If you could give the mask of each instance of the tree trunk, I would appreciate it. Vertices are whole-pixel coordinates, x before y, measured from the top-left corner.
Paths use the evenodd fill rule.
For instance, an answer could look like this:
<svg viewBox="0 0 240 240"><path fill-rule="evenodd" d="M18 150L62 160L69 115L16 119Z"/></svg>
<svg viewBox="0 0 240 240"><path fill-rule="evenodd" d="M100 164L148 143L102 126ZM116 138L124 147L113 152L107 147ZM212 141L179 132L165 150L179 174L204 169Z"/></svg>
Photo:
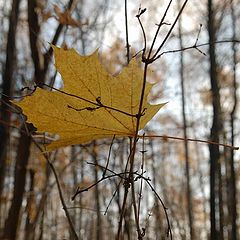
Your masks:
<svg viewBox="0 0 240 240"><path fill-rule="evenodd" d="M210 78L212 98L213 113L212 128L211 126L210 140L215 142L219 142L219 137L221 129L221 112L220 99L219 86L217 76L217 68L215 50L215 43L216 28L214 22L214 16L213 5L212 0L208 0L208 30L209 38L210 46L209 44L210 68ZM214 240L218 239L217 226L216 219L217 201L216 203L217 198L216 189L216 180L218 164L220 160L220 155L219 146L210 144L209 146L210 160L210 216L211 228L210 239Z"/></svg>
<svg viewBox="0 0 240 240"><path fill-rule="evenodd" d="M15 170L14 179L14 190L12 202L9 212L8 217L5 223L5 226L3 239L14 240L16 239L19 216L20 211L22 203L26 178L25 178L27 170L27 166L29 157L29 148L25 148L25 144L30 145L31 141L30 137L26 135L22 135L21 138L22 141L19 141Z"/></svg>
<svg viewBox="0 0 240 240"><path fill-rule="evenodd" d="M9 97L11 96L13 85L13 75L15 66L16 56L15 58L16 52L16 33L18 20L20 0L13 0L11 13L9 17L9 28L7 40L6 61L3 75L2 96L1 102L0 117L2 122L0 126L0 140L1 138L0 145L0 196L1 196L4 184L5 170L6 163L5 162L9 137L9 128L7 125L10 121L10 114L9 107L5 103L9 102Z"/></svg>
<svg viewBox="0 0 240 240"><path fill-rule="evenodd" d="M27 198L27 202L26 209L27 215L25 225L25 239L26 239L30 240L34 234L33 230L36 230L33 227L33 222L31 216L32 207L34 203L35 199L34 200L34 195L35 177L35 171L31 169L29 172L30 177L30 181L29 196Z"/></svg>
<svg viewBox="0 0 240 240"><path fill-rule="evenodd" d="M231 240L237 240L237 209L236 188L236 176L234 162L234 150L231 151L230 167L231 171L230 172L230 200L231 210L230 214L231 218ZM235 143L235 125L234 127L235 119L235 114L237 107L238 100L237 97L237 85L236 74L237 54L236 43L234 42L232 43L233 61L233 107L231 113L231 143L233 147ZM232 1L231 6L232 28L233 34L232 38L235 39L236 37L236 20L234 6Z"/></svg>
<svg viewBox="0 0 240 240"><path fill-rule="evenodd" d="M191 185L190 180L189 159L189 154L188 141L184 141L185 161L186 184L186 190L187 208L188 220L190 236L190 239L193 240L195 239L194 234L194 228L193 211L192 200ZM184 76L184 55L183 51L180 51L180 67L179 71L181 84L181 103L182 111L183 129L184 139L187 139L187 124L185 106L185 97ZM181 16L180 16L178 24L179 41L180 49L184 48L183 47L182 36ZM178 7L180 11L180 1L178 1Z"/></svg>
<svg viewBox="0 0 240 240"><path fill-rule="evenodd" d="M224 226L224 219L223 202L223 188L222 171L221 172L222 168L221 160L219 159L217 168L218 174L218 202L219 220L219 240L223 240L224 236L223 230Z"/></svg>

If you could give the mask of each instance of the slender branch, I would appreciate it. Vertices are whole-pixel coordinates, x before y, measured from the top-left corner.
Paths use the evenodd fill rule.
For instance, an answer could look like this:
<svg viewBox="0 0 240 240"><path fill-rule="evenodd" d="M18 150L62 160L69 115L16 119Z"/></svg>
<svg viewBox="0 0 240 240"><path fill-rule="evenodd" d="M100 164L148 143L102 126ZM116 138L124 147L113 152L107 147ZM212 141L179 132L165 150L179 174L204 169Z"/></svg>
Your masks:
<svg viewBox="0 0 240 240"><path fill-rule="evenodd" d="M109 164L111 153L112 148L114 139L115 139L115 135L114 135L111 142L108 155L106 166L104 171L102 175L103 178L105 175Z"/></svg>
<svg viewBox="0 0 240 240"><path fill-rule="evenodd" d="M125 172L121 172L123 173L114 173L111 175L110 175L103 177L94 183L87 187L82 189L77 188L77 189L75 193L72 197L71 199L73 200L71 201L75 200L76 196L81 193L84 192L85 192L89 190L94 187L101 182L107 179L109 179L113 177L119 177L123 178L122 175L125 175Z"/></svg>
<svg viewBox="0 0 240 240"><path fill-rule="evenodd" d="M168 209L165 205L163 201L154 188L151 184L149 179L144 178L144 179L149 186L156 196L157 198L160 202L163 208L167 222L168 228L167 234L170 235L170 239L172 240L173 238L172 239L172 234L170 222L167 211Z"/></svg>
<svg viewBox="0 0 240 240"><path fill-rule="evenodd" d="M170 139L185 141L199 142L209 144L221 146L229 148L233 150L239 150L239 147L232 146L227 144L220 143L208 140L197 139L189 138L185 138L172 136L164 135L145 135L144 137L147 138L162 138L163 140ZM138 135L139 138L143 138L143 136L144 135Z"/></svg>
<svg viewBox="0 0 240 240"><path fill-rule="evenodd" d="M155 56L155 60L156 60L162 56L166 54L173 53L175 53L188 50L195 49L197 50L204 55L206 55L206 54L202 52L199 48L199 47L206 46L213 44L230 43L240 43L240 40L234 39L230 39L228 40L222 40L211 42L204 43L200 44L195 44L191 46L178 49L165 51L160 54L156 57Z"/></svg>
<svg viewBox="0 0 240 240"><path fill-rule="evenodd" d="M56 182L58 190L61 203L66 216L72 233L73 235L74 240L78 240L79 239L74 227L73 223L71 219L70 212L69 214L68 209L64 199L60 183L56 170L52 162L50 161L48 156L35 140L32 137L32 140L34 143L39 149L43 154L43 155L50 167L54 175Z"/></svg>
<svg viewBox="0 0 240 240"><path fill-rule="evenodd" d="M198 42L201 31L202 27L202 24L200 24L199 29L196 40L195 39L195 44L194 45L196 46Z"/></svg>
<svg viewBox="0 0 240 240"><path fill-rule="evenodd" d="M82 206L74 206L72 207L68 207L66 208L70 210L75 209L81 209L91 211L97 212L99 210L95 209ZM100 210L100 212L106 212L104 210Z"/></svg>
<svg viewBox="0 0 240 240"><path fill-rule="evenodd" d="M47 157L47 161L51 169L52 170L55 177L59 193L60 198L63 208L63 209L68 220L68 222L70 226L73 236L74 239L77 240L79 239L77 234L74 228L74 226L69 213L68 210L67 206L66 206L65 202L61 188L61 186L58 178L57 173L54 166L49 160Z"/></svg>
<svg viewBox="0 0 240 240"><path fill-rule="evenodd" d="M141 9L140 7L138 14L136 16L139 22L141 28L144 41L144 45L143 50L140 51L143 51L142 56L143 57L145 58L145 53L147 48L147 44L146 35L143 25L140 18L143 13L145 12L146 8L142 10Z"/></svg>
<svg viewBox="0 0 240 240"><path fill-rule="evenodd" d="M168 39L174 28L176 24L184 9L188 1L189 0L185 0L185 1L182 6L178 13L177 17L175 18L174 22L171 27L167 34L162 42L159 47L154 54L152 58L153 61L155 61L155 59L158 54Z"/></svg>
<svg viewBox="0 0 240 240"><path fill-rule="evenodd" d="M128 14L127 7L127 0L125 0L125 24L126 42L127 58L127 63L131 62L130 61L130 49L129 40L128 25L128 16L127 12Z"/></svg>
<svg viewBox="0 0 240 240"><path fill-rule="evenodd" d="M125 179L127 178L123 177L120 175L119 177L121 178L118 184L116 189L113 194L113 195L110 200L107 206L105 212L104 210L104 215L106 215L110 205L111 205L111 204L119 189L120 185L124 179ZM117 174L117 173L107 167L105 167L95 163L87 162L88 164L96 166L102 168L104 171L105 172L109 171L110 173ZM123 173L125 176L127 172L126 173L126 169Z"/></svg>
<svg viewBox="0 0 240 240"><path fill-rule="evenodd" d="M154 37L149 51L148 58L149 59L151 58L151 54L157 38L158 36L159 30L160 32L161 27L163 24L168 11L169 11L169 9L172 3L172 0L170 0L167 7L161 20L160 19L160 24L159 22L158 27Z"/></svg>
<svg viewBox="0 0 240 240"><path fill-rule="evenodd" d="M67 107L72 109L76 111L84 111L82 110L94 111L100 108L103 108L115 111L123 114L128 116L137 118L139 114L139 113L135 114L131 114L129 113L116 108L112 107L106 105L101 102L100 97L98 97L96 98L96 102L91 101L82 97L78 96L74 94L68 93L64 91L48 85L48 84L43 83L43 85L41 82L41 85L46 86L56 91L68 96L76 98L91 104L95 106L96 106L96 108L92 107L88 107L80 109L75 108L69 105L67 105ZM140 113L141 117L143 114L144 116L144 111Z"/></svg>
<svg viewBox="0 0 240 240"><path fill-rule="evenodd" d="M117 186L117 187L114 192L107 206L105 212L104 210L104 215L106 215L109 208L114 198L119 190L120 185L122 182L122 178L121 178Z"/></svg>
<svg viewBox="0 0 240 240"><path fill-rule="evenodd" d="M120 238L122 225L123 219L125 212L125 208L127 200L128 194L128 190L130 187L130 181L126 176L126 178L123 185L124 185L124 193L123 200L122 204L120 217L118 225L117 238L117 240L121 239ZM125 171L125 177L127 174L127 170L130 160L130 158L132 150L132 138L130 138L130 154L128 156L127 161L126 163L124 173ZM120 182L121 184L121 181Z"/></svg>
<svg viewBox="0 0 240 240"><path fill-rule="evenodd" d="M146 150L145 149L145 141L144 141L145 139L143 134L142 148L141 152L142 156L141 171L141 176L143 176L144 172L145 155ZM143 178L141 178L140 183L139 197L138 200L138 222L140 222L140 209L142 197L143 185Z"/></svg>

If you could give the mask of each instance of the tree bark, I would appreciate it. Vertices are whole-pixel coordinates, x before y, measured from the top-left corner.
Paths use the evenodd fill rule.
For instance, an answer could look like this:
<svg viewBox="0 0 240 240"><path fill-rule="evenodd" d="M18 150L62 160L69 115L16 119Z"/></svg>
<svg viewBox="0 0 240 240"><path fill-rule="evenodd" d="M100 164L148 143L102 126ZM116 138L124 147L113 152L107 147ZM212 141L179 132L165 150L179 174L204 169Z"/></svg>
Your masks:
<svg viewBox="0 0 240 240"><path fill-rule="evenodd" d="M220 98L219 85L217 77L217 67L215 50L215 46L216 28L214 20L214 13L212 0L208 0L208 24L209 44L210 42L209 49L209 54L210 68L209 70L211 87L212 99L213 114L212 125L210 135L210 140L215 142L219 142L219 137L221 130L221 113ZM210 144L209 146L210 160L210 219L211 227L210 238L213 240L218 239L218 235L216 217L217 207L216 209L217 204L216 199L217 199L216 188L216 184L218 168L218 164L220 160L220 155L219 146Z"/></svg>
<svg viewBox="0 0 240 240"><path fill-rule="evenodd" d="M38 39L40 30L40 26L38 20L38 16L36 11L37 7L37 1L35 0L28 0L28 18L29 38L31 50L31 55L34 66L34 81L36 84L40 84L44 82L45 75L44 72L44 58L40 51L38 44ZM45 67L48 68L48 66Z"/></svg>
<svg viewBox="0 0 240 240"><path fill-rule="evenodd" d="M230 214L231 218L231 239L233 240L237 240L237 209L236 188L236 177L234 161L234 150L231 150L230 169L231 169L230 173L230 200L231 210ZM233 147L235 144L235 123L237 104L238 106L237 89L236 69L237 59L237 54L236 43L234 42L232 43L233 61L233 107L231 113L231 120L230 118L231 126L231 143ZM232 27L233 34L232 38L235 39L236 37L236 20L234 6L232 1L231 5L231 9Z"/></svg>
<svg viewBox="0 0 240 240"><path fill-rule="evenodd" d="M7 40L6 61L4 70L3 75L2 96L1 103L2 101L0 112L0 117L3 123L7 124L0 124L0 140L1 138L0 145L0 197L2 192L4 183L5 173L5 168L6 164L5 162L9 137L9 128L7 125L10 121L10 112L9 107L4 103L8 103L10 97L12 93L13 83L13 75L15 66L16 58L16 35L18 19L19 11L19 7L21 0L13 0L11 13L9 17L9 28Z"/></svg>
<svg viewBox="0 0 240 240"><path fill-rule="evenodd" d="M3 239L14 240L16 239L19 216L23 197L26 178L25 177L27 170L28 169L26 169L29 157L29 152L30 154L29 148L25 148L24 144L29 144L31 143L31 139L30 137L26 135L21 135L25 137L24 138L23 141L19 141L15 170L14 179L14 190L12 202L9 212L8 217L5 223L5 227L4 232Z"/></svg>

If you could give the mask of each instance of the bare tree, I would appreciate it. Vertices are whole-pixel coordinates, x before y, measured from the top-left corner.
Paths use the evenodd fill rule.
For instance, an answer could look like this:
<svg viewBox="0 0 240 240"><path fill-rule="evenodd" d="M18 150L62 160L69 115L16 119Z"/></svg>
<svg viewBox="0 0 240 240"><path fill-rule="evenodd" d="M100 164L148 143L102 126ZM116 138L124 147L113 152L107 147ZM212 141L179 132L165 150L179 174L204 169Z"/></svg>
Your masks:
<svg viewBox="0 0 240 240"><path fill-rule="evenodd" d="M216 34L216 25L214 8L212 0L208 0L208 23L209 45L209 60L210 66L209 73L211 86L212 100L213 114L211 131L210 136L211 141L219 142L221 129L222 129L221 115L220 92L218 80L217 75L217 68L215 48ZM211 233L211 239L218 239L219 235L218 234L218 229L216 219L218 219L216 215L217 211L217 200L218 196L216 191L218 171L220 158L220 153L219 146L210 144L209 146L210 158L210 211Z"/></svg>
<svg viewBox="0 0 240 240"><path fill-rule="evenodd" d="M185 161L186 181L186 189L187 206L188 220L190 232L190 239L193 240L195 239L194 232L194 225L193 210L192 199L191 186L190 175L189 158L189 154L188 141L184 141ZM187 123L185 105L186 107L185 98L185 88L184 79L185 81L184 74L184 53L182 50L180 53L180 62L179 71L181 87L181 103L182 111L183 127L183 131L184 139L188 139L187 132ZM179 43L180 49L183 49L182 30L182 22L181 15L178 22L178 33ZM180 4L178 0L178 8L180 11Z"/></svg>
<svg viewBox="0 0 240 240"><path fill-rule="evenodd" d="M231 238L232 240L236 240L238 239L237 226L237 212L236 183L235 156L233 149L231 152L230 166L231 170L230 185L230 206L231 212L230 210L231 222ZM236 68L237 60L237 56L236 43L234 42L232 43L233 61L233 85L232 83L233 91L233 107L231 113L230 112L231 118L230 120L231 124L231 143L233 147L235 143L235 130L236 110L238 105L237 88L238 90L237 83ZM231 8L232 28L233 33L231 38L236 39L236 17L235 8L236 6L233 0L231 3Z"/></svg>
<svg viewBox="0 0 240 240"><path fill-rule="evenodd" d="M5 173L6 159L7 148L9 139L9 128L8 124L10 121L10 115L9 102L9 98L11 95L14 84L14 80L13 76L15 68L16 58L16 34L18 21L19 11L19 7L21 0L12 0L12 8L11 13L9 17L9 27L7 39L6 58L3 75L2 94L1 99L1 103L0 116L2 121L0 127L0 140L1 138L0 145L0 196L2 193Z"/></svg>

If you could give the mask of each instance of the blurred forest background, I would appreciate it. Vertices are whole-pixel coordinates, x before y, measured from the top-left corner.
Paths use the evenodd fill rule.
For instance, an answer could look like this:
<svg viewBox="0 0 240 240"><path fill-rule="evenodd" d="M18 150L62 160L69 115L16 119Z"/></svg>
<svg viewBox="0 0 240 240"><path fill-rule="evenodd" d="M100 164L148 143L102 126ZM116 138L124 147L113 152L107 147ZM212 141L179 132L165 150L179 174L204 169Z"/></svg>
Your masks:
<svg viewBox="0 0 240 240"><path fill-rule="evenodd" d="M62 148L48 154L48 162L38 147L45 141L51 141L51 136L41 133L30 135L34 127L25 124L25 120L18 109L11 104L9 100L28 95L35 83L44 83L59 88L64 84L55 69L53 55L50 43L67 48L75 48L82 55L88 54L99 48L101 61L111 73L116 74L127 63L125 34L124 1L104 0L93 1L81 0L42 0L18 0L4 1L0 0L0 126L0 239L39 240L46 239L74 239L65 215L51 164L57 173L66 207L79 238L103 240L115 239L123 195L123 184L119 178L109 178L71 200L77 188L85 188L101 179L104 170L99 165L105 166L110 150L109 169L123 173L129 153L129 138L121 138L98 140L88 144ZM139 141L135 169L141 171L141 165L144 158L145 176L150 178L152 185L166 206L174 239L180 240L189 239L235 240L240 238L239 187L240 153L228 147L197 142L172 139L166 136L208 140L236 146L240 146L239 90L240 62L239 45L240 35L240 0L189 0L173 32L162 50L162 56L151 65L151 72L148 76L148 81L157 83L149 97L152 103L169 102L146 127L145 133L164 136ZM147 44L151 43L157 27L170 1L166 0L137 1L128 0L128 12L129 42L132 57L142 49L144 44L140 26L135 16L140 6L148 10L141 16L147 38ZM142 194L135 194L141 197L140 225L145 234L144 239L167 239L167 223L163 208L150 187L144 182ZM173 1L157 39L158 47L165 36L179 11L182 1ZM130 199L124 215L123 230L124 239L137 239ZM170 51L185 48L191 49L179 51Z"/></svg>

